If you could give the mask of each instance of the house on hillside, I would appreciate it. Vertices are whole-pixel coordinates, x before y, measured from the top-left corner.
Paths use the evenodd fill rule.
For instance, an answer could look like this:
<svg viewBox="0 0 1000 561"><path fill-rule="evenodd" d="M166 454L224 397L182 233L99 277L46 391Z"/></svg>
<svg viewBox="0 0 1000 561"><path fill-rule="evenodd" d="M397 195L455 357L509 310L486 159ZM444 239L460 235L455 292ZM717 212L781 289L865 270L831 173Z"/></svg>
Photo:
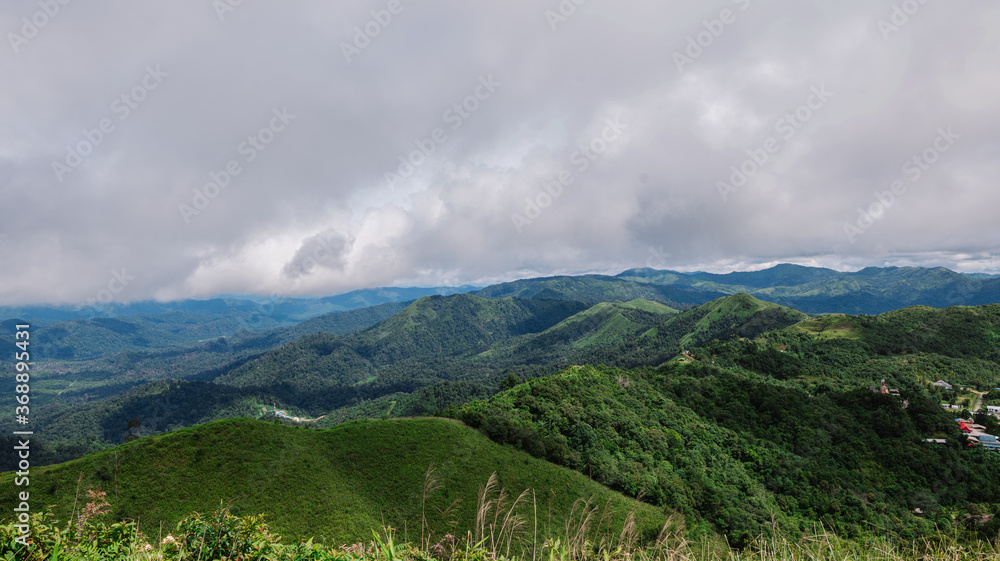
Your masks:
<svg viewBox="0 0 1000 561"><path fill-rule="evenodd" d="M870 386L870 390L874 393L886 394L896 396L900 396L899 390L895 389L891 389L887 387L885 379L882 379L880 386Z"/></svg>
<svg viewBox="0 0 1000 561"><path fill-rule="evenodd" d="M985 448L996 451L1000 451L1000 442L996 436L992 435L984 434L980 434L978 438L979 443L983 445Z"/></svg>
<svg viewBox="0 0 1000 561"><path fill-rule="evenodd" d="M987 405L987 411L988 413L1000 415L1000 405Z"/></svg>
<svg viewBox="0 0 1000 561"><path fill-rule="evenodd" d="M937 386L947 390L951 390L954 388L950 384L942 380L938 380L931 385L936 386Z"/></svg>

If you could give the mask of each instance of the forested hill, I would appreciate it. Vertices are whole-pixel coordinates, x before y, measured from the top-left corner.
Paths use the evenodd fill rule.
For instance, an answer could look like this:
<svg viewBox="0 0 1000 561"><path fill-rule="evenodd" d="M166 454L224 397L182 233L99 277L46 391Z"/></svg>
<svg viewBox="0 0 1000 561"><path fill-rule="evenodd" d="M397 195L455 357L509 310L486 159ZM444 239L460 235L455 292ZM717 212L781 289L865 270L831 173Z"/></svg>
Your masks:
<svg viewBox="0 0 1000 561"><path fill-rule="evenodd" d="M452 408L449 413L498 441L587 474L599 482L662 507L680 509L688 515L690 525L704 524L726 533L732 544L741 545L776 525L783 532L806 533L819 524L843 537L867 535L873 527L907 541L942 530L996 536L1000 522L964 524L964 514L988 511L1000 500L1000 455L982 448L967 448L953 420L925 394L907 391L902 398L872 393L865 387L816 393L808 387L738 368L713 366L708 354L694 362L670 362L656 369L571 368L557 376L529 381L488 399ZM945 444L927 443L926 438L945 439Z"/></svg>
<svg viewBox="0 0 1000 561"><path fill-rule="evenodd" d="M197 380L163 380L106 399L72 405L51 403L32 412L39 427L32 456L43 462L49 443L73 443L75 456L126 440L130 419L141 420L140 440L160 432L227 417L246 416L274 419L274 407L311 419L307 426L328 427L350 419L417 415L445 410L493 438L587 475L628 495L640 495L659 507L683 510L693 528L724 531L735 544L775 523L790 531L803 531L818 522L844 535L858 535L873 525L911 540L933 533L935 525L964 533L1000 530L981 521L955 524L1000 504L1000 454L965 446L952 417L939 402L971 404L980 397L988 404L1000 403L1000 357L1000 305L942 308L914 307L873 316L834 315L815 317L744 294L734 294L682 311L648 300L591 304L563 300L500 298L459 295L422 298L386 320L349 335L314 334ZM900 397L873 394L868 388L884 378ZM992 435L1000 431L994 419L976 416ZM930 385L940 378L956 385L953 391Z"/></svg>
<svg viewBox="0 0 1000 561"><path fill-rule="evenodd" d="M327 313L404 302L428 295L446 295L471 292L488 299L570 300L590 304L645 299L683 310L728 295L744 293L811 314L822 313L876 314L914 305L945 307L955 305L979 305L1000 302L1000 277L985 275L962 275L940 267L931 269L910 267L868 268L852 273L786 264L759 271L718 274L632 269L614 276L588 275L525 279L493 285L482 289L468 286L449 288L387 288L363 290L324 298L251 299L234 297L161 303L143 302L92 307L0 307L0 320L31 324L40 343L38 358L74 361L96 359L127 352L172 349L213 339L262 332L262 337L240 337L241 345L266 349L289 341L274 331L281 328L300 336L316 331L297 324ZM320 330L340 334L347 332L332 324Z"/></svg>
<svg viewBox="0 0 1000 561"><path fill-rule="evenodd" d="M790 308L759 300L747 294L727 296L685 311L642 334L614 348L593 349L584 356L584 362L629 366L656 365L680 353L683 349L704 344L716 339L727 340L736 337L754 337L766 331L788 327L808 318L806 314Z"/></svg>
<svg viewBox="0 0 1000 561"><path fill-rule="evenodd" d="M449 414L479 428L494 439L592 475L599 481L630 494L640 489L653 503L678 507L734 537L754 535L777 521L785 530L805 531L818 522L844 536L865 535L873 527L907 540L945 530L970 536L995 536L1000 528L1000 454L968 444L954 422L955 412L942 410L940 403L958 403L968 411L978 401L1000 403L1000 305L939 309L915 307L875 316L822 316L753 336L717 337L652 369L659 357L638 368L573 367L554 377L532 380L488 399L452 407ZM988 434L1000 434L1000 422L981 411L974 416ZM882 395L868 390L884 379L900 396ZM941 378L955 386L951 391L931 384ZM665 322L677 323L697 308ZM944 438L944 445L926 441Z"/></svg>
<svg viewBox="0 0 1000 561"><path fill-rule="evenodd" d="M876 314L915 305L942 307L958 305L982 305L1000 302L1000 276L963 275L944 268L898 267L869 267L856 272L840 272L829 269L783 264L765 270L724 274L696 273L681 273L648 269L633 269L621 273L615 278L653 285L728 294L746 292L764 300L788 306L810 314L824 313Z"/></svg>

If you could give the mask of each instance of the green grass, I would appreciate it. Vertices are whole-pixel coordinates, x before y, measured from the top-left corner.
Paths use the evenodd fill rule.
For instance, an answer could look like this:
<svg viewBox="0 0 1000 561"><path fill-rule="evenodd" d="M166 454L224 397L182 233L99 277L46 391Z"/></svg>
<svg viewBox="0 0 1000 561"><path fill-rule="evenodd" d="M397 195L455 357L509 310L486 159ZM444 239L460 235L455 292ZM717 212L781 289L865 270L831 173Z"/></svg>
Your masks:
<svg viewBox="0 0 1000 561"><path fill-rule="evenodd" d="M804 332L822 339L831 339L840 338L857 339L861 337L861 329L852 321L850 317L843 314L831 314L805 320L789 328L790 331L797 332Z"/></svg>
<svg viewBox="0 0 1000 561"><path fill-rule="evenodd" d="M494 443L477 432L452 420L424 418L381 421L357 421L326 430L301 429L246 419L225 420L147 438L63 464L31 470L31 503L36 511L50 504L59 518L66 519L87 489L99 487L107 492L113 519L138 519L140 529L149 536L164 535L173 530L179 520L193 511L210 512L225 502L241 515L264 513L274 529L288 540L311 536L323 537L337 544L369 539L373 528L391 525L412 540L420 535L421 492L428 467L434 464L440 488L428 497L428 519L437 534L464 532L473 526L478 490L496 471L499 485L515 496L525 489L533 489L539 515L547 524L550 507L555 525L561 524L576 499L592 497L595 504L613 506L619 527L628 511L636 509L640 530L654 535L665 521L662 511L610 491L579 474ZM0 474L0 504L13 508L15 492L26 490L13 485L13 473ZM459 499L453 519L437 514Z"/></svg>

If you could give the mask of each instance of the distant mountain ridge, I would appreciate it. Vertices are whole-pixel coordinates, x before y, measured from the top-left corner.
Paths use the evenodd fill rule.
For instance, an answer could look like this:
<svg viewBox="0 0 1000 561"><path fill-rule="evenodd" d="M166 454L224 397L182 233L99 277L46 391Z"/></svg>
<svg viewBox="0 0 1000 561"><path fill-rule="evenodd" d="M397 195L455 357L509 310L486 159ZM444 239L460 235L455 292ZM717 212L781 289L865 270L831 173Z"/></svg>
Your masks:
<svg viewBox="0 0 1000 561"><path fill-rule="evenodd" d="M222 296L206 299L189 299L165 302L145 301L126 303L112 302L96 306L78 305L46 305L0 306L0 320L11 319L28 319L45 324L98 317L113 317L180 312L211 314L225 314L232 311L239 311L268 318L272 323L267 327L291 325L307 319L329 313L363 308L385 303L412 301L424 296L464 293L480 290L480 286L464 285L452 287L385 287L357 290L337 295L313 298L305 297L266 297L250 295Z"/></svg>
<svg viewBox="0 0 1000 561"><path fill-rule="evenodd" d="M976 278L960 274L945 268L895 267L869 267L856 272L840 272L829 269L782 264L759 271L721 274L701 273L689 274L649 269L633 269L620 273L616 278L646 283L729 294L745 292L762 299L812 314L823 313L876 314L915 305L946 307L954 305L982 305L1000 302L1000 277Z"/></svg>

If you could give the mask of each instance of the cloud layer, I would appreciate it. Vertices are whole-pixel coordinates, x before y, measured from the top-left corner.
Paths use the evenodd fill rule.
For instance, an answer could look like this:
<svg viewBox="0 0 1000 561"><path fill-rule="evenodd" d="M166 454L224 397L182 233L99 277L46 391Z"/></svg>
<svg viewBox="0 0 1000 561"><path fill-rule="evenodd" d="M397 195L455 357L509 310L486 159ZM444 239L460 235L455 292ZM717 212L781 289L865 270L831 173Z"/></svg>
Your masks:
<svg viewBox="0 0 1000 561"><path fill-rule="evenodd" d="M384 0L345 3L201 1L145 3L44 1L0 7L0 28L8 39L0 55L0 184L5 205L0 233L0 303L83 302L112 284L116 300L171 299L228 293L329 294L369 286L490 282L537 274L619 270L636 266L723 271L792 262L844 269L887 264L943 265L961 271L1000 269L1000 188L1000 35L1000 7L984 2L725 0L713 2L565 0L488 2Z"/></svg>

